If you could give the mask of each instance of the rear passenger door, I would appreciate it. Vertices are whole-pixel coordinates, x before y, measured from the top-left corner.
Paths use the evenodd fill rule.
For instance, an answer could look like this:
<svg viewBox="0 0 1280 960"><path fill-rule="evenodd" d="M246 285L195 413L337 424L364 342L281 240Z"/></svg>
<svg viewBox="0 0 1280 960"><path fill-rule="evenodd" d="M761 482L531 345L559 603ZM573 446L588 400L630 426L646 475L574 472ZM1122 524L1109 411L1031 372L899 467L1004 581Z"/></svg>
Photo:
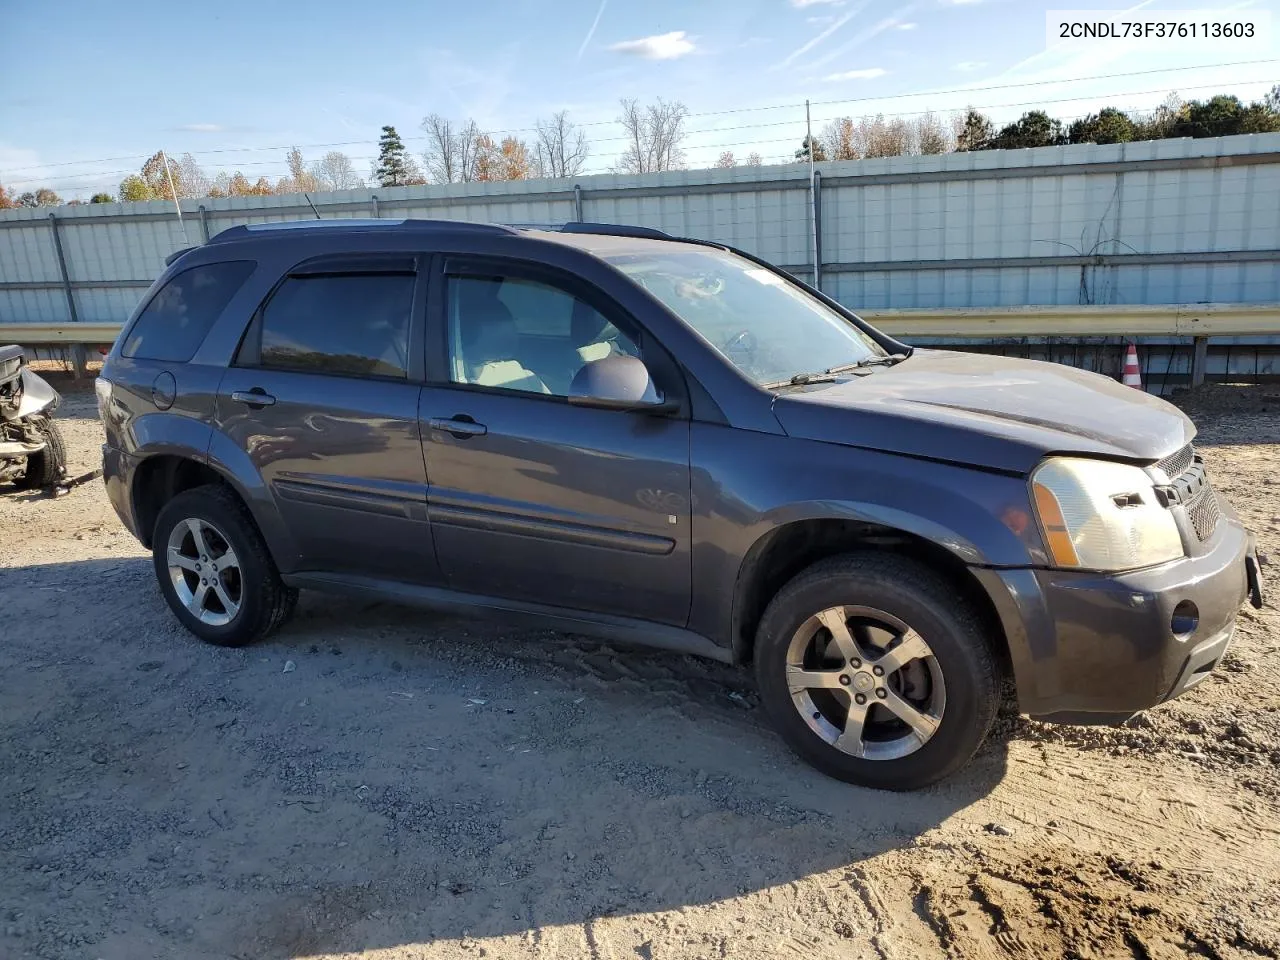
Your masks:
<svg viewBox="0 0 1280 960"><path fill-rule="evenodd" d="M422 325L427 271L419 273L417 256L385 255L322 257L299 264L280 282L258 310L220 387L217 406L221 430L248 454L267 485L297 550L292 569L336 572L429 584L440 579L426 513L426 481L417 414L422 373Z"/></svg>

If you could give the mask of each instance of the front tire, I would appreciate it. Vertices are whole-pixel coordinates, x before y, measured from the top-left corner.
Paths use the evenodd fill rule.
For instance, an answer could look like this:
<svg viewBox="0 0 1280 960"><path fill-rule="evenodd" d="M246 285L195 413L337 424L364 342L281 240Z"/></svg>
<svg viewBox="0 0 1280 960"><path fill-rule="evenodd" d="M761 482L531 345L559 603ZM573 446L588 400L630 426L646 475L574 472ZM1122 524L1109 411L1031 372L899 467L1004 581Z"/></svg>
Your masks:
<svg viewBox="0 0 1280 960"><path fill-rule="evenodd" d="M176 616L190 631L210 644L232 647L246 645L269 635L290 617L296 604L297 591L285 586L263 540L245 506L233 492L224 487L209 484L178 494L161 509L152 536L153 563L162 593Z"/></svg>
<svg viewBox="0 0 1280 960"><path fill-rule="evenodd" d="M913 790L941 780L966 765L985 739L1000 705L999 672L979 616L953 586L924 565L893 554L858 553L820 561L787 584L771 601L759 625L755 649L755 671L763 703L782 736L799 755L827 775L855 784L889 790Z"/></svg>
<svg viewBox="0 0 1280 960"><path fill-rule="evenodd" d="M67 459L65 442L59 427L53 419L46 417L38 417L31 424L47 445L43 450L27 457L25 471L14 480L14 484L21 489L46 489L54 486L65 476Z"/></svg>

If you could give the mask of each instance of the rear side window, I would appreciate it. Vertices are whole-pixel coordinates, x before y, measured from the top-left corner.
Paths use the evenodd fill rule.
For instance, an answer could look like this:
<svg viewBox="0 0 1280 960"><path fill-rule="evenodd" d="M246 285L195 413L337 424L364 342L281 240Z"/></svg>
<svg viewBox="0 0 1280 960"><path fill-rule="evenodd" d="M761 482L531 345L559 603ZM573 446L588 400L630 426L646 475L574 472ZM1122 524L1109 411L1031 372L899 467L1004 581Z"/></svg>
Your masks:
<svg viewBox="0 0 1280 960"><path fill-rule="evenodd" d="M268 302L261 315L260 366L334 375L407 377L409 332L415 279L412 273L362 273L289 276Z"/></svg>
<svg viewBox="0 0 1280 960"><path fill-rule="evenodd" d="M228 261L192 267L173 276L149 302L131 330L122 349L123 357L178 362L190 360L216 320L256 266L255 261Z"/></svg>

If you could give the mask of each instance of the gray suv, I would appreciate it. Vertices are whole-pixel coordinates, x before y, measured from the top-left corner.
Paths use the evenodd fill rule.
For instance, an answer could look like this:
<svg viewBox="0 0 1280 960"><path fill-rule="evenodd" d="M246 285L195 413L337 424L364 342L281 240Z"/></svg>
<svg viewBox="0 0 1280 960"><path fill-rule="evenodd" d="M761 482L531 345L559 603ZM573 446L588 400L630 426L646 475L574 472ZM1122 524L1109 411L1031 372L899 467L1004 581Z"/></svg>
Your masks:
<svg viewBox="0 0 1280 960"><path fill-rule="evenodd" d="M821 771L852 782L897 790L920 787L958 770L982 743L1010 679L1024 714L1073 723L1115 722L1179 694L1205 678L1227 649L1242 600L1263 601L1252 539L1207 479L1188 418L1170 404L1097 375L1046 363L907 347L772 265L729 247L630 227L578 223L547 230L449 222L320 220L233 228L173 257L113 347L98 383L107 492L122 521L152 552L160 589L182 624L211 644L242 645L267 635L290 617L300 588L337 591L464 612L494 612L565 630L753 665L763 703L787 743Z"/></svg>

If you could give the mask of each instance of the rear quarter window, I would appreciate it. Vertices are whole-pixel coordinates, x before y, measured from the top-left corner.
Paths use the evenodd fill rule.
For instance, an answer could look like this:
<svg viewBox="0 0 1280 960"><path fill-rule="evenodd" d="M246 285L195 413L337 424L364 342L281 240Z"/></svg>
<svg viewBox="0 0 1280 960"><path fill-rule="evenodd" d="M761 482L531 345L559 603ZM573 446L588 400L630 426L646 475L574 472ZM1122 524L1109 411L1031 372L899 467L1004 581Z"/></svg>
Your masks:
<svg viewBox="0 0 1280 960"><path fill-rule="evenodd" d="M122 349L122 355L129 358L179 362L190 360L216 320L256 266L255 261L228 261L192 267L173 276L151 299L131 329Z"/></svg>

